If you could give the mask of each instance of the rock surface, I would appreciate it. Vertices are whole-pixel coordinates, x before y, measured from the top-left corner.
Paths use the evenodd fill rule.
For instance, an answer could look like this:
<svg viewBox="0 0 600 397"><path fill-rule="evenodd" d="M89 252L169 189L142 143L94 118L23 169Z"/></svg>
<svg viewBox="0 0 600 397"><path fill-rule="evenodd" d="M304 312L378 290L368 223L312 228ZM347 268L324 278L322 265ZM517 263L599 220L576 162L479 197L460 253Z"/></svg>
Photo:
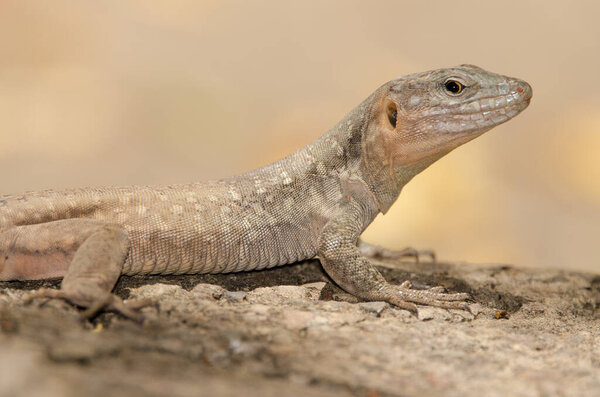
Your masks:
<svg viewBox="0 0 600 397"><path fill-rule="evenodd" d="M410 279L415 286L442 285L453 291L468 292L473 296L472 313L421 307L417 317L382 302L359 302L332 284L315 260L271 270L238 274L142 278L122 277L115 291L123 297L157 299L160 307L144 309L145 319L142 325L106 312L91 322L80 321L78 310L60 301L37 302L25 306L21 297L29 290L59 282L0 282L0 395L41 395L50 396L109 395L190 396L194 395L253 396L301 395L306 396L354 395L363 396L465 396L600 395L600 276L556 271L537 271L510 267L393 262L379 263L386 278L397 283Z"/></svg>

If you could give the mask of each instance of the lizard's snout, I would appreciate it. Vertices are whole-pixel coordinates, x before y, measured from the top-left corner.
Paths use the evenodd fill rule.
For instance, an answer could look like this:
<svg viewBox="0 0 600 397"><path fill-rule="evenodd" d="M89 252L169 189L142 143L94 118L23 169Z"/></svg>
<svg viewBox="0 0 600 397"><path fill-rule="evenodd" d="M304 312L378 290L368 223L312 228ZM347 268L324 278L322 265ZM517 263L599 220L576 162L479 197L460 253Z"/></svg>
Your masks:
<svg viewBox="0 0 600 397"><path fill-rule="evenodd" d="M532 97L532 87L526 82L522 80L516 79L513 80L514 92L515 92L520 96L523 101L530 101Z"/></svg>

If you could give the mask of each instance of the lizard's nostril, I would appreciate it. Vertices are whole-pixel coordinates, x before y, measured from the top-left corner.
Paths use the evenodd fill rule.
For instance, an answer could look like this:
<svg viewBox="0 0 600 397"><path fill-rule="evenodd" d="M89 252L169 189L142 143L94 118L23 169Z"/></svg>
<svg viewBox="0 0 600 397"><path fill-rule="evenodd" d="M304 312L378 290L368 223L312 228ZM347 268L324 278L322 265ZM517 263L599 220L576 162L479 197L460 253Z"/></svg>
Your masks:
<svg viewBox="0 0 600 397"><path fill-rule="evenodd" d="M516 84L515 91L526 100L527 100L531 99L532 95L532 89L530 85L526 82L521 80L516 80L515 83Z"/></svg>

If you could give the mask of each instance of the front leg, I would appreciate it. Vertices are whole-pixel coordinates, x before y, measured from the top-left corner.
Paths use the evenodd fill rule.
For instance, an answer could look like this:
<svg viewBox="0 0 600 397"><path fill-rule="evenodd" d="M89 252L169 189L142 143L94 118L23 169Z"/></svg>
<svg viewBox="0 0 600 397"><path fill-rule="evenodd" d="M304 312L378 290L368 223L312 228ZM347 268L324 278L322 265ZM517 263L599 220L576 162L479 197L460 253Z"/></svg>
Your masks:
<svg viewBox="0 0 600 397"><path fill-rule="evenodd" d="M348 292L362 299L374 301L386 301L403 309L416 313L417 309L414 303L444 308L469 310L468 306L464 301L470 296L465 293L456 293L448 294L440 292L443 288L435 287L430 290L415 290L410 288L410 283L406 282L401 285L395 285L389 284L371 263L361 254L357 244L358 239L363 227L363 217L365 210L357 201L351 198L342 205L338 214L329 221L323 229L318 241L318 254L323 267L330 277L341 287Z"/></svg>

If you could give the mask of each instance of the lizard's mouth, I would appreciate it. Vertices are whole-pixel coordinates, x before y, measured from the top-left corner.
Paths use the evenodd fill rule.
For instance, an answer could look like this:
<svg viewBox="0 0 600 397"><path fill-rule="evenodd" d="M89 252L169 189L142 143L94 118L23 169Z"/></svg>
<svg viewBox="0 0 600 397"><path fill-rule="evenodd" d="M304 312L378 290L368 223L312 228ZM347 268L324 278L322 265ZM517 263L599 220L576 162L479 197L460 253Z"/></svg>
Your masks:
<svg viewBox="0 0 600 397"><path fill-rule="evenodd" d="M522 80L512 79L509 83L509 92L503 95L499 95L473 99L454 108L449 112L453 119L454 129L466 132L471 132L481 130L486 130L492 127L507 121L522 112L530 103L532 96L532 90L530 85Z"/></svg>
<svg viewBox="0 0 600 397"><path fill-rule="evenodd" d="M523 111L530 104L530 98L520 98L516 99L510 95L500 97L479 99L463 105L459 108L452 115L460 120L479 122L492 122L498 124L508 120Z"/></svg>
<svg viewBox="0 0 600 397"><path fill-rule="evenodd" d="M513 100L505 98L506 102L497 103L498 97L493 98L485 98L472 101L450 110L443 116L437 115L433 115L425 117L420 120L421 125L429 126L429 128L441 135L452 136L451 141L457 139L462 140L462 137L470 136L469 140L481 134L494 127L507 121L521 113L529 104L531 98L520 98L517 100Z"/></svg>

